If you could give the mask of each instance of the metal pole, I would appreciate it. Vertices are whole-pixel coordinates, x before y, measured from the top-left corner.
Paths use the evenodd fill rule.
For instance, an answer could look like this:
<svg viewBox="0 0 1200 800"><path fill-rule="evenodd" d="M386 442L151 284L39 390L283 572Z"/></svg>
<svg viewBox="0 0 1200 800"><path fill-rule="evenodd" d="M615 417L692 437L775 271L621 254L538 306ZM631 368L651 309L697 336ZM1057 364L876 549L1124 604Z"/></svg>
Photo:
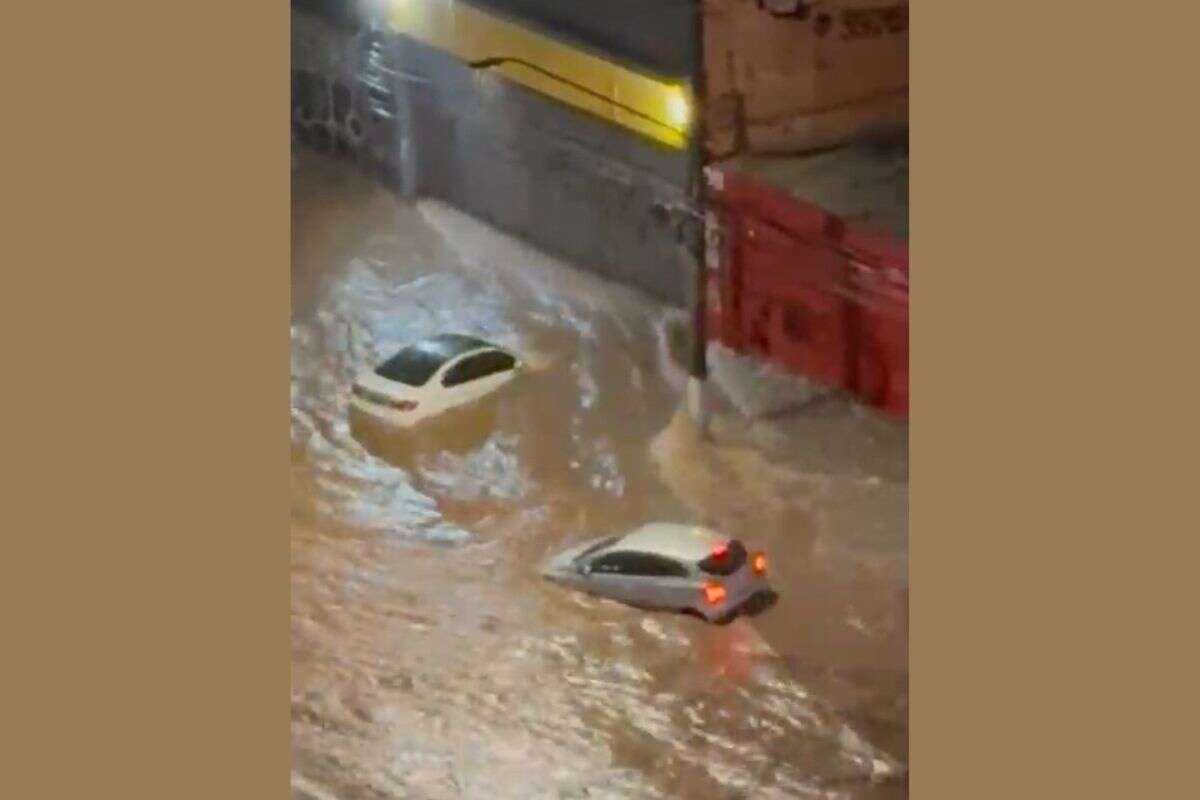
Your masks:
<svg viewBox="0 0 1200 800"><path fill-rule="evenodd" d="M686 221L687 245L691 257L693 282L691 294L692 317L691 348L687 394L687 406L689 414L703 435L707 433L707 418L705 406L704 389L708 374L706 353L707 279L704 220L706 210L704 169L706 128L705 123L706 89L704 57L704 27L703 16L704 0L696 0L694 5L693 28L694 63L692 74L692 122L689 133L690 174L689 179L689 199L696 216Z"/></svg>

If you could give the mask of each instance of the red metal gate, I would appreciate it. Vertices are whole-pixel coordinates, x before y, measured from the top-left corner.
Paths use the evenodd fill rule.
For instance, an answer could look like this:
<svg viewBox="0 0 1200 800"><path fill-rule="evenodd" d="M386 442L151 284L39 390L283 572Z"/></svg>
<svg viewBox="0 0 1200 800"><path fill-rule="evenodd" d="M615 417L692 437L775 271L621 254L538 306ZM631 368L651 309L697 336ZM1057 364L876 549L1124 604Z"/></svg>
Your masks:
<svg viewBox="0 0 1200 800"><path fill-rule="evenodd" d="M840 217L745 176L710 168L708 174L710 207L708 252L710 337L739 352L757 355L822 383L852 392L887 414L908 417L908 246L882 237L848 230Z"/></svg>

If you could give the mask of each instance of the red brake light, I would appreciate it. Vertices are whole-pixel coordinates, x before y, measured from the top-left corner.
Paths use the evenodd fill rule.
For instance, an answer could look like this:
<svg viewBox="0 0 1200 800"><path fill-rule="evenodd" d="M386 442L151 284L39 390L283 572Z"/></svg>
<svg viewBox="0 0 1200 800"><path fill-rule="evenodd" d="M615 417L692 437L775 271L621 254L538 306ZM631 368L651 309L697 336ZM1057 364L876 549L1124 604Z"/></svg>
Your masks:
<svg viewBox="0 0 1200 800"><path fill-rule="evenodd" d="M765 574L767 567L767 561L765 553L759 552L755 554L752 563L752 567L754 572L759 575Z"/></svg>
<svg viewBox="0 0 1200 800"><path fill-rule="evenodd" d="M707 602L712 605L720 604L726 597L726 591L723 585L719 583L710 581L705 583L703 590L704 597Z"/></svg>
<svg viewBox="0 0 1200 800"><path fill-rule="evenodd" d="M728 544L720 544L712 548L711 556L716 559L723 559L728 553Z"/></svg>
<svg viewBox="0 0 1200 800"><path fill-rule="evenodd" d="M394 400L386 395L372 391L356 383L352 387L352 394L371 404L403 411L412 411L418 407L418 402L411 400Z"/></svg>

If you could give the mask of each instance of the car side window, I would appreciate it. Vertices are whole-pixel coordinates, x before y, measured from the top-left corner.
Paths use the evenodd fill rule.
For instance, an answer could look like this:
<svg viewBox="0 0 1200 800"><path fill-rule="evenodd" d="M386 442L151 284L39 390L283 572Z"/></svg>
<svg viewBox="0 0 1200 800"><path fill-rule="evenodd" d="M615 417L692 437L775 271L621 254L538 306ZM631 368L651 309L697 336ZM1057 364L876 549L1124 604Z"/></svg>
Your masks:
<svg viewBox="0 0 1200 800"><path fill-rule="evenodd" d="M606 554L592 561L590 567L592 572L607 574L630 574L632 566L631 557L636 554L620 552Z"/></svg>
<svg viewBox="0 0 1200 800"><path fill-rule="evenodd" d="M613 552L603 555L592 562L591 569L595 573L624 575L686 577L689 571L681 564L672 559L647 553L629 552Z"/></svg>
<svg viewBox="0 0 1200 800"><path fill-rule="evenodd" d="M498 373L515 368L515 359L509 354L499 351L487 351L465 358L448 370L443 379L443 385L449 387L462 384Z"/></svg>

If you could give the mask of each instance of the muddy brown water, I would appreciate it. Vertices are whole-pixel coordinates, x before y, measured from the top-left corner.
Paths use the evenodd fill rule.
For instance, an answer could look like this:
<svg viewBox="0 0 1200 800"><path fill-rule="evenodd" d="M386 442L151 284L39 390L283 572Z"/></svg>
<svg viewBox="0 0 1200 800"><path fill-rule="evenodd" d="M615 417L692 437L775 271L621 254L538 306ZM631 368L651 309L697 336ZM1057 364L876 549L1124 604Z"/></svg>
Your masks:
<svg viewBox="0 0 1200 800"><path fill-rule="evenodd" d="M291 590L293 794L299 798L747 798L904 796L907 753L907 430L830 397L793 412L751 422L718 405L711 442L699 439L679 409L684 376L669 355L675 314L642 296L556 262L454 211L430 202L402 203L343 164L298 152L293 165L291 380L292 497ZM538 578L538 563L571 542L659 519L712 523L767 551L781 602L762 615L718 628L684 616L644 612L565 591ZM489 337L519 350L534 369L494 397L410 431L393 430L347 412L352 376L415 338L449 329Z"/></svg>

